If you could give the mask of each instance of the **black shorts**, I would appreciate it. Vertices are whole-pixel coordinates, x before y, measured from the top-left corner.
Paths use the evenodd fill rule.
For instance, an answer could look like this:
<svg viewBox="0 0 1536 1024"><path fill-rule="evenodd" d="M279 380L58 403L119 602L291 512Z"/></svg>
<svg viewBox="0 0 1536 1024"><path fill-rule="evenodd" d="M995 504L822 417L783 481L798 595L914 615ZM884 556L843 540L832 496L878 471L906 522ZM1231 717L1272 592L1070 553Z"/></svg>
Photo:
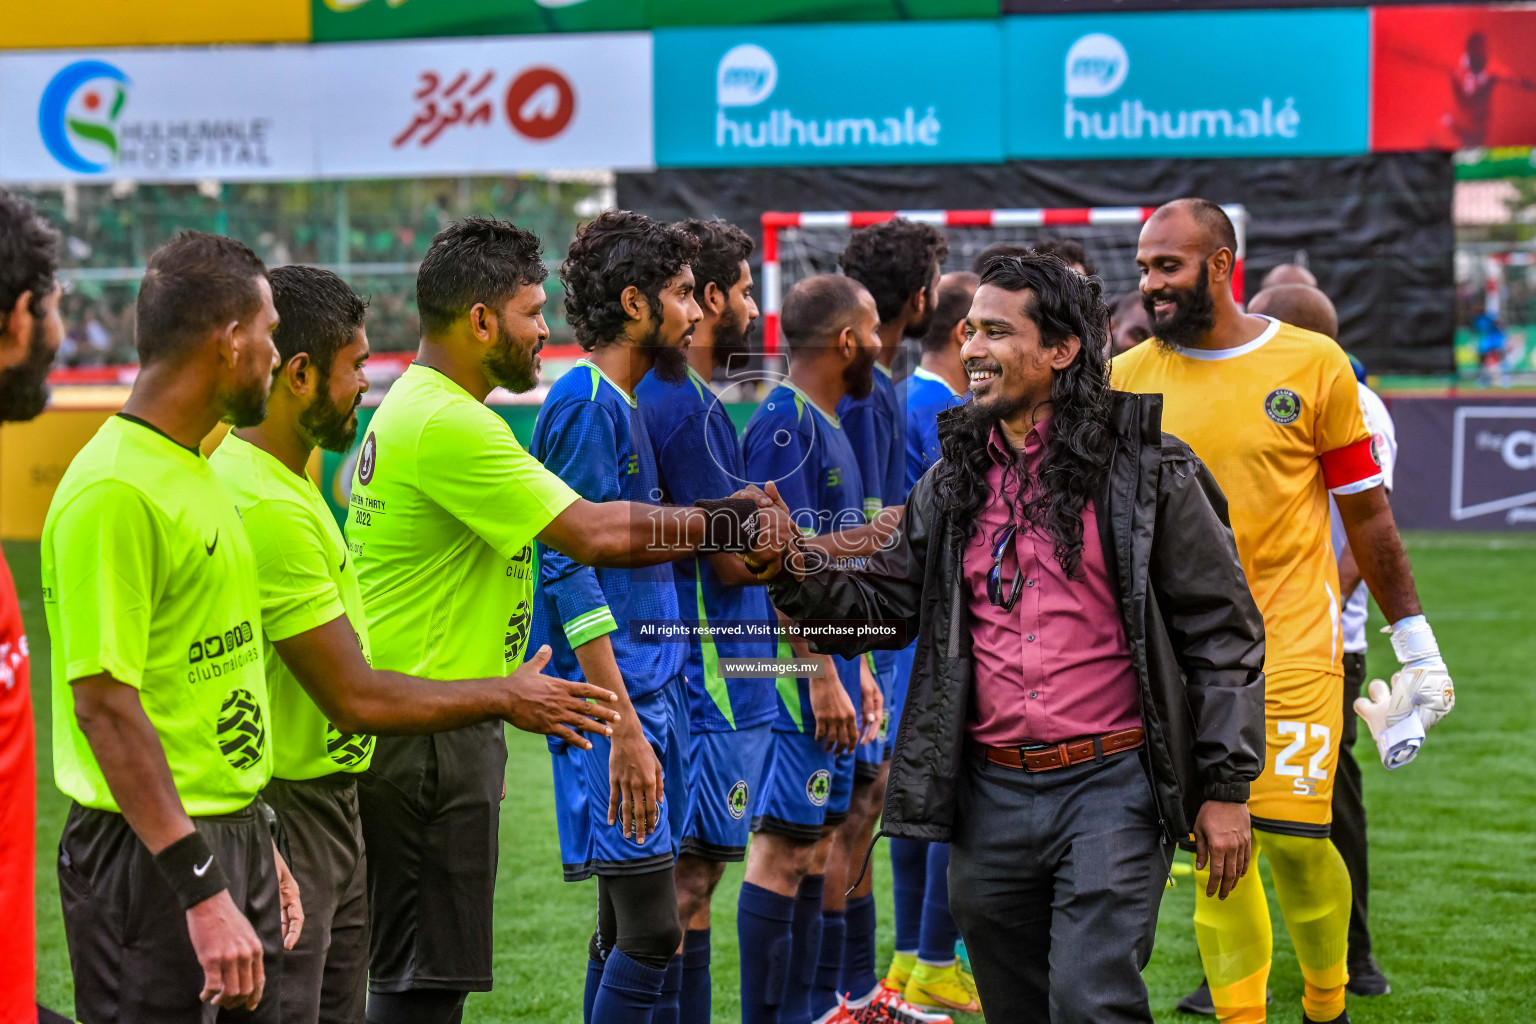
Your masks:
<svg viewBox="0 0 1536 1024"><path fill-rule="evenodd" d="M369 770L358 775L358 794L368 858L368 891L371 919L369 991L384 993L421 989L488 991L492 986L492 921L498 850L499 803L505 777L506 751L503 723L497 721L428 736L380 737Z"/></svg>
<svg viewBox="0 0 1536 1024"><path fill-rule="evenodd" d="M222 1010L199 1001L205 978L191 943L184 913L146 848L120 814L71 805L60 841L57 867L66 936L75 990L75 1016L82 1021L152 1021L156 1024L206 1024L211 1021L268 1024L279 1023L282 958L280 912L271 832L254 805L234 814L192 819L228 878L230 897L252 924L264 948L265 994L257 1010Z"/></svg>
<svg viewBox="0 0 1536 1024"><path fill-rule="evenodd" d="M285 954L282 999L282 1024L356 1024L364 1019L369 951L366 864L357 795L356 774L339 773L300 782L273 778L262 797L276 813L287 836L288 864L299 886L306 919L297 945Z"/></svg>

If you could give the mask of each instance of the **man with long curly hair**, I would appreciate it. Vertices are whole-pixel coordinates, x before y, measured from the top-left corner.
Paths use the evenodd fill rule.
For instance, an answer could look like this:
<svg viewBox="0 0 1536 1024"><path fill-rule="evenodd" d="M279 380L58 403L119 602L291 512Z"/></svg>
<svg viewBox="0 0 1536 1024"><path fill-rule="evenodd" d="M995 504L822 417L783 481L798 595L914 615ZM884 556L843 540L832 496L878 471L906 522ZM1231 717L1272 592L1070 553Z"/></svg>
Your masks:
<svg viewBox="0 0 1536 1024"><path fill-rule="evenodd" d="M1220 490L1186 445L1160 431L1160 398L1112 393L1103 352L1109 318L1097 284L1053 256L1030 253L989 262L967 318L963 354L971 401L941 417L942 459L914 486L892 542L860 566L831 565L794 534L773 488L761 501L760 530L773 536L774 559L748 556L781 611L799 619L904 620L919 642L894 753L882 825L886 835L951 842L950 896L989 1022L1152 1021L1141 970L1151 951L1159 902L1174 844L1193 834L1224 894L1247 867L1250 834L1245 801L1263 751L1263 625L1239 566ZM824 654L858 655L875 641L836 639L813 645Z"/></svg>
<svg viewBox="0 0 1536 1024"><path fill-rule="evenodd" d="M680 616L671 566L593 569L541 544L533 624L535 639L552 647L554 668L565 678L584 680L619 693L621 718L610 738L596 737L590 752L563 743L552 744L563 867L570 882L598 876L598 924L589 951L584 1018L592 1024L652 1021L669 976L667 1016L676 1021L682 941L673 870L687 811L688 696L684 677L687 645L647 642L631 628L632 620L676 621ZM529 451L570 487L590 501L627 500L658 504L661 494L655 451L638 408L637 385L653 369L661 380L680 381L687 376L686 346L701 316L691 264L700 251L697 238L681 229L629 211L608 211L580 229L561 268L567 315L581 346L589 353L551 387L537 418Z"/></svg>

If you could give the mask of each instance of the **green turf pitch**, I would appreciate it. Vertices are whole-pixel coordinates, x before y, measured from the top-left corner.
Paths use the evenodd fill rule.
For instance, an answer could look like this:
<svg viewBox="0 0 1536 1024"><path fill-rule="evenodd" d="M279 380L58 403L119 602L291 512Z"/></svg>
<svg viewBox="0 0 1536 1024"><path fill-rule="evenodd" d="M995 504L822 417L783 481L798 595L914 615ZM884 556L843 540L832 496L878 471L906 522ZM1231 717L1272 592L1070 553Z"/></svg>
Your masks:
<svg viewBox="0 0 1536 1024"><path fill-rule="evenodd" d="M1536 1018L1536 701L1531 666L1536 665L1535 537L1414 534L1408 542L1424 602L1459 686L1459 709L1433 733L1421 759L1391 776L1379 768L1368 738L1358 749L1364 757L1372 843L1372 916L1377 954L1395 989L1383 999L1349 999L1356 1022L1526 1022ZM495 992L471 996L465 1021L578 1021L587 944L594 917L594 887L560 881L548 758L542 739L512 732L498 891ZM68 1008L71 990L52 861L66 805L51 782L48 730L48 648L38 590L37 545L6 544L30 633L39 735L38 897L39 997L46 1005ZM1193 894L1187 881L1166 893L1156 951L1146 974L1159 1022L1179 1021L1173 1005L1201 976L1190 924ZM742 869L729 870L714 903L714 1020L738 1020L734 904ZM1298 1020L1301 979L1276 907L1271 907L1275 927L1274 1020ZM891 950L889 862L882 849L876 858L882 968ZM1375 616L1370 669L1384 675L1391 661Z"/></svg>

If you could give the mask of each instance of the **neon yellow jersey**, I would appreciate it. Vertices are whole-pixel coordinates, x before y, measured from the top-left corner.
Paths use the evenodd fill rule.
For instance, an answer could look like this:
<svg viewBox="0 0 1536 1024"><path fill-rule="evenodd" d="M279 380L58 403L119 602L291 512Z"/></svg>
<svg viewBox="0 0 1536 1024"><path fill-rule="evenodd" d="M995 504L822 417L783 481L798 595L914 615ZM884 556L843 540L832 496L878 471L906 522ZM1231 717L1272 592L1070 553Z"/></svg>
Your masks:
<svg viewBox="0 0 1536 1024"><path fill-rule="evenodd" d="M1116 389L1163 395L1163 429L1187 443L1211 471L1227 499L1238 555L1266 628L1266 670L1305 669L1334 674L1342 673L1337 568L1331 545L1328 492L1353 493L1382 483L1381 470L1372 456L1353 371L1343 350L1328 337L1274 321L1250 343L1227 350L1174 349L1152 339L1113 359L1112 378Z"/></svg>
<svg viewBox="0 0 1536 1024"><path fill-rule="evenodd" d="M346 526L348 544L356 562L375 667L443 680L504 675L521 662L527 644L535 573L532 540L579 496L523 449L504 420L437 370L413 363L391 388L372 419L358 457Z"/></svg>
<svg viewBox="0 0 1536 1024"><path fill-rule="evenodd" d="M208 461L233 497L244 522L254 555L261 606L265 667L273 719L274 777L295 781L316 778L338 772L357 773L368 768L374 749L374 737L341 733L334 728L272 646L346 615L365 659L369 657L369 645L357 575L341 532L320 493L308 477L294 474L271 454L230 433Z"/></svg>
<svg viewBox="0 0 1536 1024"><path fill-rule="evenodd" d="M66 470L46 516L41 546L43 594L52 654L52 700L55 778L60 789L85 807L119 811L75 715L71 681L105 672L118 682L135 688L161 743L183 806L191 816L229 813L248 805L272 775L271 722L260 638L261 620L254 559L235 503L203 457L146 425L114 415L96 433Z"/></svg>

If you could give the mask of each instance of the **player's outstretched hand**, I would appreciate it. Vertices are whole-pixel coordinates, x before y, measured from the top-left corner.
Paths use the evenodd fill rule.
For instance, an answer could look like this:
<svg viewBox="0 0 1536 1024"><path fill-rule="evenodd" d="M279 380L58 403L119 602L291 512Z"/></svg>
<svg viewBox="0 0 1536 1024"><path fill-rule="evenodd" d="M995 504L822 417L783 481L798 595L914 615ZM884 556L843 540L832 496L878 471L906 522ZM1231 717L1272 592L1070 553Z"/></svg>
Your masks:
<svg viewBox="0 0 1536 1024"><path fill-rule="evenodd" d="M865 657L860 659L861 704L863 711L863 730L859 738L860 744L871 742L879 735L880 727L884 714L883 695Z"/></svg>
<svg viewBox="0 0 1536 1024"><path fill-rule="evenodd" d="M253 926L236 907L227 888L186 910L190 938L199 963L205 972L205 983L199 999L229 1009L244 1007L254 1010L262 998L265 982L262 946Z"/></svg>
<svg viewBox="0 0 1536 1024"><path fill-rule="evenodd" d="M1196 868L1203 870L1209 865L1209 876L1206 895L1225 899L1249 868L1252 839L1250 814L1245 803L1206 801L1201 807L1192 831L1196 845Z"/></svg>
<svg viewBox="0 0 1536 1024"><path fill-rule="evenodd" d="M660 815L660 805L664 791L664 777L661 765L636 716L632 716L615 728L609 757L610 779L610 797L607 820L609 825L618 823L625 838L633 838L642 846L648 834L655 831Z"/></svg>
<svg viewBox="0 0 1536 1024"><path fill-rule="evenodd" d="M578 731L612 736L612 725L620 720L620 713L611 706L617 702L617 695L607 689L582 682L572 682L541 673L551 656L550 646L544 645L509 677L508 708L504 715L506 720L521 730L555 736L574 746L590 751L592 745Z"/></svg>
<svg viewBox="0 0 1536 1024"><path fill-rule="evenodd" d="M299 885L274 843L273 853L277 872L280 901L280 917L284 950L292 950L300 937L305 919Z"/></svg>
<svg viewBox="0 0 1536 1024"><path fill-rule="evenodd" d="M853 750L858 745L860 732L858 716L830 658L823 658L826 674L822 677L811 677L810 692L812 709L816 724L816 738L826 750L834 754Z"/></svg>

